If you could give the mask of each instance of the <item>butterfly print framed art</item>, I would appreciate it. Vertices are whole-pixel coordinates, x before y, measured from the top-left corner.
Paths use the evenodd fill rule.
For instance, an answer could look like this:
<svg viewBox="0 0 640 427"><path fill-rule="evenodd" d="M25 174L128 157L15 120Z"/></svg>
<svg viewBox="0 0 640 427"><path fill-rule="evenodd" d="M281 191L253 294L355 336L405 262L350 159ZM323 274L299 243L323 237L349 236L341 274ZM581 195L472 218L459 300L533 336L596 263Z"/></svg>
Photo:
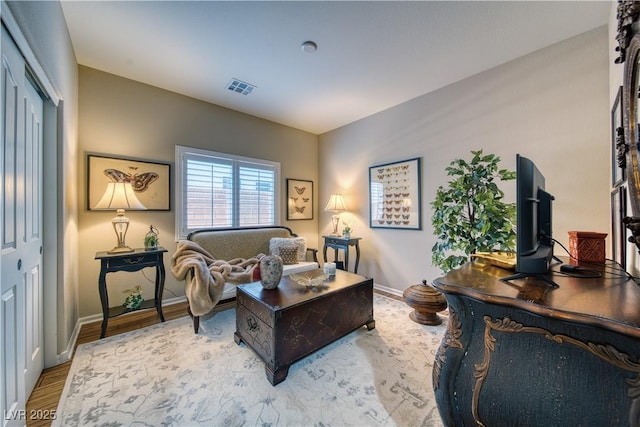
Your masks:
<svg viewBox="0 0 640 427"><path fill-rule="evenodd" d="M369 168L369 174L370 228L384 228L422 230L421 191L421 158L415 158L398 162L376 165Z"/></svg>
<svg viewBox="0 0 640 427"><path fill-rule="evenodd" d="M311 181L295 179L287 179L287 209L287 220L308 220L313 219L313 182Z"/></svg>
<svg viewBox="0 0 640 427"><path fill-rule="evenodd" d="M147 210L167 211L171 210L171 163L154 162L137 159L96 154L87 154L87 210L94 210L96 205L105 193L107 186L110 182L130 182L137 198Z"/></svg>

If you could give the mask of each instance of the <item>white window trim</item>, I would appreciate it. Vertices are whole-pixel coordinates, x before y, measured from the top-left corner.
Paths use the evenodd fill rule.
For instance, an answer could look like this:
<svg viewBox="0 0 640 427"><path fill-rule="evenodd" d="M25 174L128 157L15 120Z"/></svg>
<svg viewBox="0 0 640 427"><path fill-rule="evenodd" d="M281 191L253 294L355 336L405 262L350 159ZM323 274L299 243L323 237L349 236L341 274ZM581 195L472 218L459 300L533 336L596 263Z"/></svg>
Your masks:
<svg viewBox="0 0 640 427"><path fill-rule="evenodd" d="M280 180L280 163L266 160L235 155L208 150L176 145L175 147L176 179L175 204L176 208L175 217L175 239L178 241L187 237L189 231L184 229L184 212L186 189L183 177L184 173L183 167L185 155L193 154L205 157L213 157L230 160L261 164L267 164L274 168L275 174L274 181L274 216L275 226L280 224L281 187Z"/></svg>

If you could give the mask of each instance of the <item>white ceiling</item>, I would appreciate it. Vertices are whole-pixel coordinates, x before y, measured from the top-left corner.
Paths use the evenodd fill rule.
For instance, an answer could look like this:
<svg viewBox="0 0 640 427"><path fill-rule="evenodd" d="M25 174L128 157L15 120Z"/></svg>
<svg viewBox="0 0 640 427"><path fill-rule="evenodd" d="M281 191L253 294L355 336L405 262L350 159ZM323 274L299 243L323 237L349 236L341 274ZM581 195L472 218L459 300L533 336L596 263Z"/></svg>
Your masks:
<svg viewBox="0 0 640 427"><path fill-rule="evenodd" d="M442 1L343 2L339 1L221 1L63 1L62 5L77 59L80 64L318 134L334 129L552 44L606 24L612 3L608 1ZM258 86L250 95L241 95L226 89L232 77ZM316 53L304 53L300 46L305 40L314 40L318 46Z"/></svg>

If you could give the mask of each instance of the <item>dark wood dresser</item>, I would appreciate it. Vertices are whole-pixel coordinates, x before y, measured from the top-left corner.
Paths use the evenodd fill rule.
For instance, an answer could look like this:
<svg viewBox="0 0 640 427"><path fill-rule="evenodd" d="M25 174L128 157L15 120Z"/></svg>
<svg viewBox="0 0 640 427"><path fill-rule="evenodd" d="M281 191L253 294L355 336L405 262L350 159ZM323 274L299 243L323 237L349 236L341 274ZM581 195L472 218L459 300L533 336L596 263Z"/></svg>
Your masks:
<svg viewBox="0 0 640 427"><path fill-rule="evenodd" d="M506 282L498 280L513 273L475 260L437 280L433 285L444 294L451 310L449 326L436 356L433 371L433 385L440 414L446 426L640 426L640 286L610 268L602 268L602 278L580 279L553 273L548 274L559 286L552 288L539 279L529 278Z"/></svg>
<svg viewBox="0 0 640 427"><path fill-rule="evenodd" d="M278 287L274 289L264 289L259 282L237 286L236 330L234 337L237 344L244 342L257 353L264 362L266 375L271 384L275 385L285 380L291 364L364 325L369 329L376 327L373 315L373 280L353 273L338 270L336 275L325 281L320 287L309 289L296 283L287 276L283 277ZM316 270L313 274L321 274L321 270Z"/></svg>

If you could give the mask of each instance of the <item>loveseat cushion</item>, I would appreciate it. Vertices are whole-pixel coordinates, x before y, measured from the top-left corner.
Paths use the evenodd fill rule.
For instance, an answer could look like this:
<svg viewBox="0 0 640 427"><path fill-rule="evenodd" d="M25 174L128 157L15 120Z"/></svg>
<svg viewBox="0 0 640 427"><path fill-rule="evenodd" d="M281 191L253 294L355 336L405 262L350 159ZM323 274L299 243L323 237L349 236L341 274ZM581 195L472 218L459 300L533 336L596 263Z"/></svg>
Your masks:
<svg viewBox="0 0 640 427"><path fill-rule="evenodd" d="M320 268L319 267L318 263L314 261L306 261L302 262L298 262L297 264L287 265L283 265L283 275L291 275L289 274L299 273L316 269Z"/></svg>
<svg viewBox="0 0 640 427"><path fill-rule="evenodd" d="M314 270L319 268L319 264L314 261L306 261L302 262L298 262L297 264L287 265L283 265L283 274L284 276L297 273L302 273L307 271ZM229 283L225 283L223 294L221 300L229 299L235 297L236 293L236 285Z"/></svg>

